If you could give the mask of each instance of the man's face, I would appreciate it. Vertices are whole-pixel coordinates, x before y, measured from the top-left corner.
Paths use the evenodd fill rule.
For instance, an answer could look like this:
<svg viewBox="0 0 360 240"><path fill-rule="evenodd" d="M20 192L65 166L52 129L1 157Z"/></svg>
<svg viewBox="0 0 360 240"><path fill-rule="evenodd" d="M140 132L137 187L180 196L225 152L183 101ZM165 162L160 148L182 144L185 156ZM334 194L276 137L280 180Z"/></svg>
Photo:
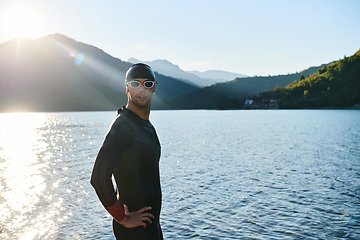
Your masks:
<svg viewBox="0 0 360 240"><path fill-rule="evenodd" d="M135 79L133 80L141 82L140 88L134 88L130 86L130 83L127 83L126 92L128 95L128 99L129 103L133 103L136 106L142 108L149 108L151 104L152 97L154 92L155 85L151 88L145 88L143 84L147 79L139 78L140 79Z"/></svg>

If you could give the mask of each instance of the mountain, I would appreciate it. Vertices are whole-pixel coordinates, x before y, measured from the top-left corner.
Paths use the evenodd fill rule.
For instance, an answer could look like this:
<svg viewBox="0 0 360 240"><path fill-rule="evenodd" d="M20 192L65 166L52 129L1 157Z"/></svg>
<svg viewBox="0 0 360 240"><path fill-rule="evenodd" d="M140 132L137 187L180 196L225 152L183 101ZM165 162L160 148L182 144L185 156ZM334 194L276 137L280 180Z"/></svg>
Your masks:
<svg viewBox="0 0 360 240"><path fill-rule="evenodd" d="M301 76L306 76L315 73L320 68L327 64L315 67L311 67L303 71L291 74L265 77L261 76L237 78L232 81L216 84L198 89L173 98L171 100L176 108L185 109L215 109L217 100L224 96L236 99L243 99L249 97L256 96L263 92L271 90L277 86L284 87L297 79Z"/></svg>
<svg viewBox="0 0 360 240"><path fill-rule="evenodd" d="M197 75L190 74L182 70L177 66L166 60L143 61L134 58L130 58L128 61L132 63L143 62L151 66L153 70L166 76L171 76L171 77L179 79L190 84L192 84L198 86L202 86L209 85L209 83L204 79L202 79L196 76Z"/></svg>
<svg viewBox="0 0 360 240"><path fill-rule="evenodd" d="M145 63L149 64L154 70L164 75L169 76L176 78L181 79L187 82L191 82L196 85L204 87L205 86L209 86L218 82L224 82L232 80L238 77L242 77L246 75L237 74L224 71L214 70L210 70L205 72L193 71L185 71L181 69L176 65L166 60L155 60L153 61L146 61ZM131 57L128 61L134 63L138 62L142 62L142 61Z"/></svg>
<svg viewBox="0 0 360 240"><path fill-rule="evenodd" d="M360 50L351 56L340 60L318 69L317 72L305 78L304 77L290 84L283 88L278 87L275 89L261 94L258 98L275 98L280 100L279 104L280 108L327 108L347 108L360 105Z"/></svg>
<svg viewBox="0 0 360 240"><path fill-rule="evenodd" d="M236 78L249 77L246 75L235 73L219 70L209 70L204 72L196 71L188 71L186 72L191 73L196 75L199 77L204 78L208 78L217 80L217 82L222 82L234 80Z"/></svg>
<svg viewBox="0 0 360 240"><path fill-rule="evenodd" d="M26 38L16 39L0 44L0 112L19 111L78 111L115 110L127 102L124 83L125 72L132 64L111 56L100 49L84 43L79 42L60 34L55 34L34 40ZM201 88L176 77L170 77L155 71L157 83L152 105L152 109L214 109L219 99L224 103L229 102L236 105L246 97L275 97L280 99L280 107L287 108L323 107L345 107L359 104L360 91L359 86L359 51L355 55L336 62L316 67L312 67L301 72L279 76L237 78L231 81L215 84ZM164 66L164 61L159 64Z"/></svg>
<svg viewBox="0 0 360 240"><path fill-rule="evenodd" d="M55 34L34 40L26 38L16 39L0 44L0 112L17 111L68 111L115 110L122 105L126 104L127 100L124 83L125 73L132 64L113 57L96 47L79 42L60 34ZM156 73L156 78L159 83L156 87L156 94L153 99L152 108L157 109L169 108L168 99L175 96L197 89L197 87L179 80Z"/></svg>

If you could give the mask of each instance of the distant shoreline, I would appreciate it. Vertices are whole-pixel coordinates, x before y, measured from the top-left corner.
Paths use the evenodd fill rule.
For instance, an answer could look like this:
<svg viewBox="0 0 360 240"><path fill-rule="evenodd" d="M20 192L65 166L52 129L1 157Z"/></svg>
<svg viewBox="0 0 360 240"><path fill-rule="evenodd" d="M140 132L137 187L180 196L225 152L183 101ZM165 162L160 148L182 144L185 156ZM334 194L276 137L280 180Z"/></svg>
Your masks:
<svg viewBox="0 0 360 240"><path fill-rule="evenodd" d="M360 106L354 107L356 106L352 107L334 107L314 108L292 108L294 109L286 108L287 109L279 108L252 108L254 109L249 108L245 109L246 108L240 109L189 109L152 109L152 111L180 111L195 110L193 111L200 110L210 110L219 111L240 110L246 110L244 111L253 110L360 110ZM58 111L34 111L14 112L0 112L0 114L9 114L14 113L12 114L31 113L75 113L79 112L83 113L90 112L117 112L117 108L113 110L80 110L72 111L74 110L68 111L70 110Z"/></svg>

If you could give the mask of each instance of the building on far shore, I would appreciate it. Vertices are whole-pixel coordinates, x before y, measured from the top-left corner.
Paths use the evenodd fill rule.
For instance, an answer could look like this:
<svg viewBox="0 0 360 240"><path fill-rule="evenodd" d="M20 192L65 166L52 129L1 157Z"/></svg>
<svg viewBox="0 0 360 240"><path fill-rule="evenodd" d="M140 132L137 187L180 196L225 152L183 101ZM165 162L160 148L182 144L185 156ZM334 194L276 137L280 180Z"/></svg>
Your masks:
<svg viewBox="0 0 360 240"><path fill-rule="evenodd" d="M278 109L279 107L279 100L275 98L265 98L261 100L263 101L255 101L255 100L251 98L248 98L245 100L244 109Z"/></svg>

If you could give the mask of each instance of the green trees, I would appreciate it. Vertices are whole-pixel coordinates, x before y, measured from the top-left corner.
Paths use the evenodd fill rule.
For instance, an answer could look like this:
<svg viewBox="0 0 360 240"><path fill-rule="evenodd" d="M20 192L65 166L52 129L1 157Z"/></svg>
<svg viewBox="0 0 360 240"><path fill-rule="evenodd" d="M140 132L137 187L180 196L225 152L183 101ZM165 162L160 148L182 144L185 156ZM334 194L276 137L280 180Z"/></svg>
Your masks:
<svg viewBox="0 0 360 240"><path fill-rule="evenodd" d="M345 107L351 107L356 104L360 104L360 50L353 55L354 56L344 58L325 67L319 68L317 72L307 77L300 76L299 81L295 81L292 83L281 89L276 87L274 90L262 93L261 97L272 97L280 99L280 108L302 108Z"/></svg>
<svg viewBox="0 0 360 240"><path fill-rule="evenodd" d="M222 110L229 109L239 109L243 108L243 102L240 100L236 98L231 98L223 95L217 100L216 105L216 109Z"/></svg>
<svg viewBox="0 0 360 240"><path fill-rule="evenodd" d="M326 72L327 71L327 67L325 65L323 68L319 68L317 72L319 73L317 74L322 74Z"/></svg>

